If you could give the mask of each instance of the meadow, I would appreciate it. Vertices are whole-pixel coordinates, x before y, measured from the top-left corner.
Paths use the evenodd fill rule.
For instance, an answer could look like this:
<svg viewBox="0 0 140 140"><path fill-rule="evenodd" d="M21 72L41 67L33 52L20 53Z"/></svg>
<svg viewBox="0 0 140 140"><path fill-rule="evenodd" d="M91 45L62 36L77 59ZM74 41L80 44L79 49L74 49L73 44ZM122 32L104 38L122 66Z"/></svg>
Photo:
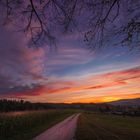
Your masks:
<svg viewBox="0 0 140 140"><path fill-rule="evenodd" d="M25 111L17 112L1 113L0 116L0 140L30 140L48 128L61 121L75 112L74 110L69 110L63 109L65 110L60 109L62 110L55 110L37 111Z"/></svg>
<svg viewBox="0 0 140 140"><path fill-rule="evenodd" d="M139 140L140 138L140 117L136 117L124 116L126 117L114 115L108 114L104 114L85 112L87 113L84 113L79 117L77 129L76 134L76 140Z"/></svg>

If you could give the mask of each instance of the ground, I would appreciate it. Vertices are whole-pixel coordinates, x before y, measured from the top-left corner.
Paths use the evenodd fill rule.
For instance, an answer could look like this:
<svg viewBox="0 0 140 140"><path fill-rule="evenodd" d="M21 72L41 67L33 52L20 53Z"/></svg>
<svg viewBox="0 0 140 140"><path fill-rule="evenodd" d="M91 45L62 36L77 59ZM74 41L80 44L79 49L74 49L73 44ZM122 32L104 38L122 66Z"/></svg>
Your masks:
<svg viewBox="0 0 140 140"><path fill-rule="evenodd" d="M76 134L76 139L79 140L139 140L140 138L140 117L133 117L125 116L127 117L112 115L108 115L102 114L92 113L88 112L90 113L85 113L83 114L79 117L77 129Z"/></svg>
<svg viewBox="0 0 140 140"><path fill-rule="evenodd" d="M0 116L0 140L30 140L34 138L45 138L45 140L51 140L46 138L52 138L53 140L57 139L62 140L70 140L74 138L76 138L76 140L139 140L140 138L140 117L120 116L109 114L98 113L92 112L87 112L76 110L72 110L63 109L59 110L36 111L34 111L5 113L5 114L1 113ZM80 116L77 112L81 112ZM44 139L40 139L38 140L42 140Z"/></svg>

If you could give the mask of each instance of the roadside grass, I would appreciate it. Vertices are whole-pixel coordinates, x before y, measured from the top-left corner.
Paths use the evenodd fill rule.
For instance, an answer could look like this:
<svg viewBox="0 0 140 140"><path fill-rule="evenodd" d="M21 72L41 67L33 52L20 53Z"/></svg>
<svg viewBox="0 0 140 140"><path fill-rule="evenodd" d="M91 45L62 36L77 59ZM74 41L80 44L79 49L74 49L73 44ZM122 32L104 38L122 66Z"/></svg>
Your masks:
<svg viewBox="0 0 140 140"><path fill-rule="evenodd" d="M75 113L77 111L71 110L61 109L63 110L56 110L38 111L27 111L23 112L5 113L1 113L0 116L0 140L31 140L31 139L47 129L57 123L61 121L67 117Z"/></svg>
<svg viewBox="0 0 140 140"><path fill-rule="evenodd" d="M113 115L90 113L84 113L79 117L78 122L76 134L76 140L140 140L140 117L133 117L127 116L125 117Z"/></svg>

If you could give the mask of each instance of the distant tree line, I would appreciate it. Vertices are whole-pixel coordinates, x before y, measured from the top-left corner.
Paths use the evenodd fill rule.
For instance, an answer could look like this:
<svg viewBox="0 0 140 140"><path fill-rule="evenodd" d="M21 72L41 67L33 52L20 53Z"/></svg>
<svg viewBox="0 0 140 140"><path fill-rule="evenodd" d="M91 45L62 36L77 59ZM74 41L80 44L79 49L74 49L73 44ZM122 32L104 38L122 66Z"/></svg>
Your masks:
<svg viewBox="0 0 140 140"><path fill-rule="evenodd" d="M56 109L80 109L89 112L98 112L108 114L120 115L125 116L127 115L132 116L140 116L140 106L136 106L120 105L115 106L110 104L104 103L97 104L93 103L74 103L70 104L62 103L32 103L28 101L20 100L15 100L1 99L0 102L0 112L18 111L35 110L39 110Z"/></svg>
<svg viewBox="0 0 140 140"><path fill-rule="evenodd" d="M77 109L81 108L80 106L76 104L72 104L58 103L32 103L28 101L20 100L15 100L1 99L0 102L0 112L18 111L33 110L37 110L52 109L59 109L72 108L74 109L79 108Z"/></svg>
<svg viewBox="0 0 140 140"><path fill-rule="evenodd" d="M2 112L17 111L33 110L39 110L46 109L55 108L55 106L50 106L50 104L48 103L32 103L28 101L20 100L11 100L3 99L1 100L0 101L0 111Z"/></svg>

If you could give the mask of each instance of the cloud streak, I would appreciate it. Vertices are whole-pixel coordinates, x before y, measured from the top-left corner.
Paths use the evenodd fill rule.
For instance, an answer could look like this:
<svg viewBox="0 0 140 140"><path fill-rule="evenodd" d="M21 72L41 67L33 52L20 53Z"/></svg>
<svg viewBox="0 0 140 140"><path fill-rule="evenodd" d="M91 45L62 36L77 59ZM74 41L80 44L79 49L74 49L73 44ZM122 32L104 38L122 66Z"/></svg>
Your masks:
<svg viewBox="0 0 140 140"><path fill-rule="evenodd" d="M75 85L74 83L71 87L68 81L68 85L66 82L65 85L66 87L54 89L53 88L48 91L48 93L58 93L71 91L88 90L98 90L103 88L107 88L116 87L123 86L121 87L128 85L132 82L132 83L137 84L137 81L134 80L140 80L140 67L136 67L136 68L125 70L113 72L97 75L86 77L86 78L75 81ZM80 81L84 81L84 83L82 82ZM60 82L61 84L61 81ZM72 81L71 82L72 84Z"/></svg>
<svg viewBox="0 0 140 140"><path fill-rule="evenodd" d="M11 90L15 90L14 92L8 92L10 93L14 93L9 95L15 95L11 97L22 97L35 101L38 99L43 102L46 97L48 101L63 102L102 102L120 99L125 97L126 98L140 97L140 93L137 93L140 91L140 87L138 81L140 81L140 67L134 67L136 68L106 73L92 76L84 77L84 79L80 79L72 81L67 81L63 79L54 79L46 85L32 85L32 87L25 87L21 90L17 90L16 86L15 88Z"/></svg>

